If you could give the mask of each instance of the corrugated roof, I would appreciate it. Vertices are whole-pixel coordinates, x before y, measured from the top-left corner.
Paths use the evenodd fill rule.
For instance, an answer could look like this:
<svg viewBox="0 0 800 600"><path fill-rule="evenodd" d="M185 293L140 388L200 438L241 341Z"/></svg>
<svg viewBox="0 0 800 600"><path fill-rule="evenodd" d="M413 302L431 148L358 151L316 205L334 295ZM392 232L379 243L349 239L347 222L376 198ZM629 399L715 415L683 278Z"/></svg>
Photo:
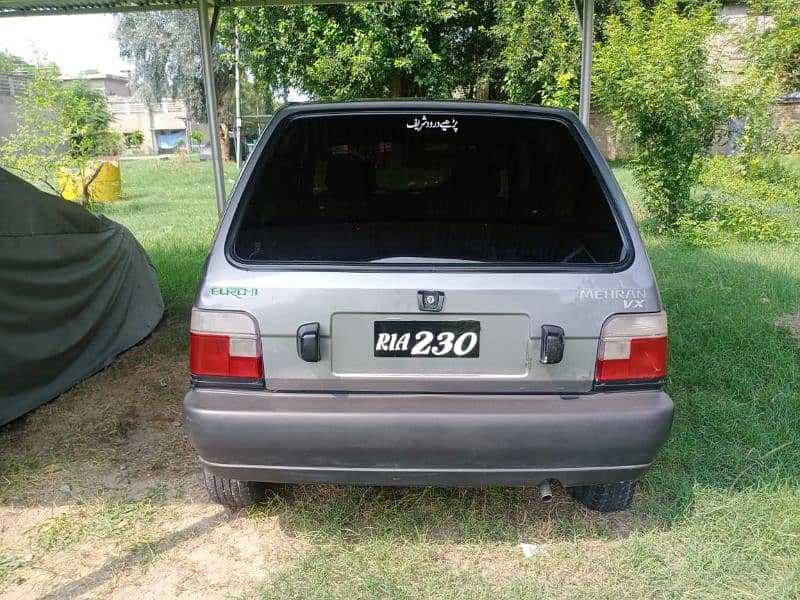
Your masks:
<svg viewBox="0 0 800 600"><path fill-rule="evenodd" d="M0 17L31 16L39 15L105 13L184 9L196 9L198 0L0 0ZM208 0L208 6L232 7L239 6L257 6L307 4L331 4L352 2L352 0Z"/></svg>

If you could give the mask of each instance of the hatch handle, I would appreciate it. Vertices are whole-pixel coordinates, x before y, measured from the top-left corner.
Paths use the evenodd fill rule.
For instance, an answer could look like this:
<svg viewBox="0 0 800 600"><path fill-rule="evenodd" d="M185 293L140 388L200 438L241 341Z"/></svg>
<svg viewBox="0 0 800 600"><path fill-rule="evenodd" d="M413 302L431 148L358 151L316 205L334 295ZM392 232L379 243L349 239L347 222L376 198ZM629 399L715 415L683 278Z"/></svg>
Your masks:
<svg viewBox="0 0 800 600"><path fill-rule="evenodd" d="M564 347L564 331L561 327L553 325L542 325L541 346L540 362L544 364L552 364L559 363L563 359Z"/></svg>
<svg viewBox="0 0 800 600"><path fill-rule="evenodd" d="M298 356L303 360L309 362L316 362L320 361L320 324L317 322L304 324L298 327L297 334L297 348Z"/></svg>

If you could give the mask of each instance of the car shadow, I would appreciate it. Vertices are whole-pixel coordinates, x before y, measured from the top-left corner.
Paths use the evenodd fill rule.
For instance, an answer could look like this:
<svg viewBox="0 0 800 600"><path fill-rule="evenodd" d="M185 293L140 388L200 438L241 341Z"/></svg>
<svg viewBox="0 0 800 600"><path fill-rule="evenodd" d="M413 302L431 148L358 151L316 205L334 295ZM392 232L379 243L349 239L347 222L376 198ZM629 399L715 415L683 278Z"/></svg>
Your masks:
<svg viewBox="0 0 800 600"><path fill-rule="evenodd" d="M672 434L650 471L642 478L632 510L614 514L593 513L581 507L559 486L554 486L554 501L548 505L540 502L536 488L441 489L329 486L284 488L279 501L268 502L264 510L276 511L287 534L326 538L337 537L356 542L380 537L419 538L457 543L473 541L517 541L527 536L552 539L580 536L604 539L624 538L633 531L669 527L690 515L698 489L727 494L745 493L760 486L796 482L800 476L800 416L797 391L800 384L800 346L785 323L787 315L800 315L800 271L796 255L775 246L750 244L719 250L694 248L663 238L649 249L670 325L670 369L666 390L675 401L676 413Z"/></svg>
<svg viewBox="0 0 800 600"><path fill-rule="evenodd" d="M517 541L521 539L624 538L633 531L670 527L690 513L698 490L741 493L759 486L798 481L800 460L800 412L796 395L800 377L800 347L788 329L777 324L784 315L800 314L800 276L796 252L754 243L720 250L691 248L660 237L649 248L670 322L670 373L667 388L677 407L672 436L641 483L632 510L606 516L583 509L556 485L552 503L542 504L535 488L450 489L330 486L282 486L280 494L252 512L252 517L275 516L286 534L321 539L342 539L355 542L388 536L454 543L477 541ZM147 342L120 357L115 363L54 402L0 430L0 508L5 499L1 481L34 482L49 494L33 493L11 502L15 505L74 504L71 494L57 491L64 485L75 486L100 460L110 476L141 471L156 480L202 477L181 423L180 404L186 389L186 334L191 293L203 261L198 255L163 252L157 256L162 276L178 270L187 281L162 281L168 301L168 318Z"/></svg>

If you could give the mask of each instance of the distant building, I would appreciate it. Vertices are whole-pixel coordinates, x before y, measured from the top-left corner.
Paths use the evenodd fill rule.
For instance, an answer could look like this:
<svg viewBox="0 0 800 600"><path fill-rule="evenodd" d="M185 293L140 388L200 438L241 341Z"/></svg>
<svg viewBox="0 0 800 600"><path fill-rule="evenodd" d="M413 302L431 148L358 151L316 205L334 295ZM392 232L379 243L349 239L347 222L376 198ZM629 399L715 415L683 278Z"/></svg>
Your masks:
<svg viewBox="0 0 800 600"><path fill-rule="evenodd" d="M737 37L746 31L748 27L754 27L758 31L765 31L773 25L773 18L769 15L750 15L746 2L741 1L723 6L718 15L719 20L724 27L723 31L716 34L710 39L710 49L712 56L718 59L722 68L721 79L723 83L730 85L740 83L744 77L747 66L747 57L737 42ZM774 126L780 131L787 133L793 133L800 123L800 91L794 91L786 94L773 103L771 112ZM736 139L742 134L745 125L744 121L738 119L731 121L727 139L720 140L714 148L715 153L729 154L734 151Z"/></svg>
<svg viewBox="0 0 800 600"><path fill-rule="evenodd" d="M18 109L17 98L26 94L29 78L22 75L13 75L0 73L0 139L6 137L15 131L17 127L17 120L15 114Z"/></svg>
<svg viewBox="0 0 800 600"><path fill-rule="evenodd" d="M127 147L124 153L165 154L174 153L178 144L187 138L187 128L202 133L204 140L208 140L208 129L206 125L188 121L185 103L182 99L166 100L148 105L133 96L129 84L129 78L125 75L103 74L91 71L75 76L62 77L64 83L81 79L86 80L90 86L103 92L106 96L107 106L113 117L110 129L121 133L130 139L130 134L140 130L143 140L141 145L134 147ZM0 138L6 137L15 131L17 127L18 98L26 94L29 78L23 75L0 74Z"/></svg>
<svg viewBox="0 0 800 600"><path fill-rule="evenodd" d="M179 142L187 140L187 125L194 130L201 130L205 139L207 135L207 127L192 123L188 123L185 102L181 100L163 100L157 104L147 104L132 97L108 97L107 105L114 119L110 128L126 135L141 130L144 140L140 147L131 150L149 154L166 154L174 152Z"/></svg>
<svg viewBox="0 0 800 600"><path fill-rule="evenodd" d="M114 118L110 126L112 130L121 132L128 140L133 132L140 131L143 136L143 143L138 147L128 148L128 152L151 154L166 154L174 152L179 142L187 140L187 128L201 131L204 138L207 138L207 126L188 122L185 102L181 99L168 100L164 98L160 103L147 104L134 97L131 91L128 75L118 75L104 74L94 71L87 71L76 76L64 77L65 82L80 79L86 80L92 87L103 91L106 95L108 108Z"/></svg>
<svg viewBox="0 0 800 600"><path fill-rule="evenodd" d="M62 77L62 81L67 82L82 80L86 81L92 88L100 90L109 98L116 96L123 97L128 97L132 96L131 90L129 84L129 77L126 75L120 75L104 74L93 70L83 72L79 75Z"/></svg>

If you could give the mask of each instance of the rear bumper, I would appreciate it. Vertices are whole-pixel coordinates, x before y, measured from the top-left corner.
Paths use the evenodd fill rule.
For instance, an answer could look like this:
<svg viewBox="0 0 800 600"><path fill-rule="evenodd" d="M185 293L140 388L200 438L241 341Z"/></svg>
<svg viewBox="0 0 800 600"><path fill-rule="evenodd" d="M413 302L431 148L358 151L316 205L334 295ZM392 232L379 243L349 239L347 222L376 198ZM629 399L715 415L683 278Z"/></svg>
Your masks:
<svg viewBox="0 0 800 600"><path fill-rule="evenodd" d="M185 396L184 411L188 433L205 466L217 475L244 480L296 483L343 483L385 485L535 485L546 479L557 479L565 486L612 482L638 478L650 465L671 430L673 407L671 399L661 391L634 391L599 393L568 397L549 395L388 394L278 393L213 389L193 389Z"/></svg>

